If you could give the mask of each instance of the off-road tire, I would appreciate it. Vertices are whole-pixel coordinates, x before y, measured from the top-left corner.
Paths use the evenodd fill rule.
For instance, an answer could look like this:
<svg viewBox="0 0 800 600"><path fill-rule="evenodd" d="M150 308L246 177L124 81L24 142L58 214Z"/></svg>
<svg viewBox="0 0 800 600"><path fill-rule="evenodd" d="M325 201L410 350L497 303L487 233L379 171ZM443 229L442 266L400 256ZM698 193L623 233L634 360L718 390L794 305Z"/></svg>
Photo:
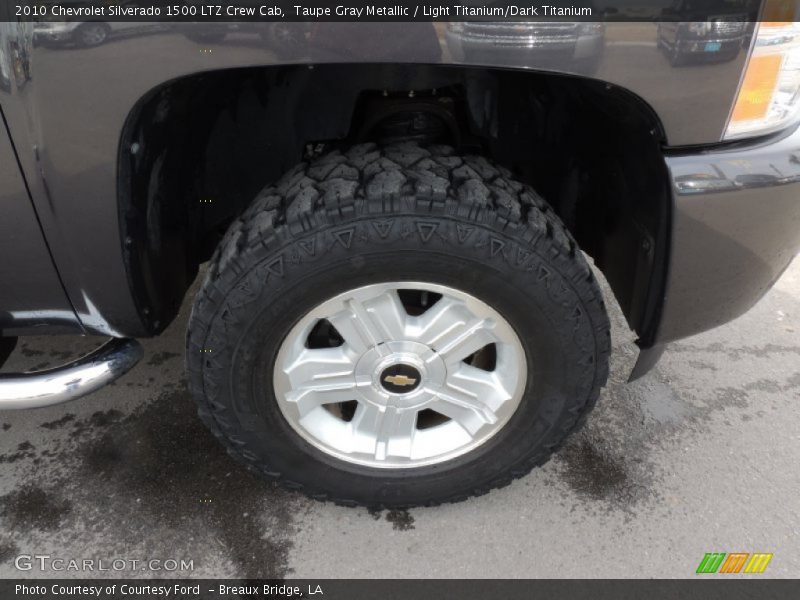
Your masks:
<svg viewBox="0 0 800 600"><path fill-rule="evenodd" d="M190 390L199 407L199 415L232 456L266 478L321 500L380 508L398 508L458 501L505 485L545 462L586 418L608 376L609 324L600 290L590 268L572 237L542 197L481 156L457 156L450 147L405 144L380 147L368 143L297 165L276 184L266 187L242 216L233 222L211 261L194 305L187 335L187 367ZM289 329L313 307L344 291L379 281L426 281L456 287L483 300L506 318L522 340L528 364L527 386L521 403L506 425L492 438L471 452L436 465L406 469L376 469L342 461L313 447L293 431L278 408L271 382L276 353Z"/></svg>

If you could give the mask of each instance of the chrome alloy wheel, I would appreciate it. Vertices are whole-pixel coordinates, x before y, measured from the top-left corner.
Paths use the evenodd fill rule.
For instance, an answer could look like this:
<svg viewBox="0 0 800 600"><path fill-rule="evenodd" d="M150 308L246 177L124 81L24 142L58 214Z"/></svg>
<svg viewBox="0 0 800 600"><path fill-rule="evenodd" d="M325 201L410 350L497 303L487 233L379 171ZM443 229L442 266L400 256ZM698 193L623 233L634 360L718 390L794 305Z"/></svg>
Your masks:
<svg viewBox="0 0 800 600"><path fill-rule="evenodd" d="M526 384L527 372L525 353L516 332L499 313L479 299L451 287L419 282L393 282L365 286L339 295L316 307L296 324L280 346L273 373L275 393L281 412L295 431L317 449L345 461L375 468L409 468L437 464L468 452L485 443L505 425L519 405Z"/></svg>

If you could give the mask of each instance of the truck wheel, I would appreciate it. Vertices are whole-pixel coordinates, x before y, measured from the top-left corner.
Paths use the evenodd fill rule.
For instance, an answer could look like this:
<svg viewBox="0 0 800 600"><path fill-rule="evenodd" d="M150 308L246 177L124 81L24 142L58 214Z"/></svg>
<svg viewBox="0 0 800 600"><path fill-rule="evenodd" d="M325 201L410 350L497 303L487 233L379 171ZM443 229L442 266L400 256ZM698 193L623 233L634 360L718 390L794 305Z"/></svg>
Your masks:
<svg viewBox="0 0 800 600"><path fill-rule="evenodd" d="M317 498L348 505L394 508L456 501L500 487L544 462L585 419L607 378L609 325L600 291L589 266L558 218L534 191L482 157L457 156L449 147L400 144L387 146L361 145L298 165L277 184L262 191L242 217L234 222L214 255L192 312L187 339L187 376L202 419L235 457L267 478Z"/></svg>
<svg viewBox="0 0 800 600"><path fill-rule="evenodd" d="M686 65L688 61L688 56L680 50L676 40L674 47L669 51L669 56L670 66L677 67Z"/></svg>

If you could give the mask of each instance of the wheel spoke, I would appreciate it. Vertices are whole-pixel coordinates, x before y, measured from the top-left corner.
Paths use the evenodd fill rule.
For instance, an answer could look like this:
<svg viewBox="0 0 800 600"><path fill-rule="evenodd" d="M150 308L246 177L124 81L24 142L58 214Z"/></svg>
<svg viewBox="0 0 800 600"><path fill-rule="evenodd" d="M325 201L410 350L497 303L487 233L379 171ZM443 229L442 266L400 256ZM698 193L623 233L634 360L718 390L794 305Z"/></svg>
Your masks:
<svg viewBox="0 0 800 600"><path fill-rule="evenodd" d="M389 340L397 340L405 338L405 327L408 316L396 290L389 290L384 293L367 302L364 303L371 317L377 324L382 333L382 341Z"/></svg>
<svg viewBox="0 0 800 600"><path fill-rule="evenodd" d="M345 299L343 309L327 318L350 347L357 352L361 353L384 342L394 339L402 339L404 335L405 320L407 316L404 308L395 290L389 290L375 297L364 301L355 298Z"/></svg>
<svg viewBox="0 0 800 600"><path fill-rule="evenodd" d="M491 318L477 318L463 302L443 297L428 311L416 319L413 328L417 333L416 339L436 350L448 365L458 363L487 345L496 342L497 338L493 331L495 324Z"/></svg>
<svg viewBox="0 0 800 600"><path fill-rule="evenodd" d="M356 393L356 386L355 382L324 385L323 384L307 386L293 390L286 395L286 401L296 403L298 413L300 418L303 418L313 410L323 405L328 404L351 401L355 399Z"/></svg>
<svg viewBox="0 0 800 600"><path fill-rule="evenodd" d="M416 341L434 347L441 345L442 340L453 330L464 326L473 316L464 303L454 299L443 297L424 313L420 316L413 318L411 330Z"/></svg>
<svg viewBox="0 0 800 600"><path fill-rule="evenodd" d="M368 385L370 381L357 381L354 372L354 362L348 353L341 348L311 349L304 349L292 364L283 370L292 384L292 388L286 395L286 400L296 404L301 418L316 407L326 404L356 400L356 390L359 385Z"/></svg>
<svg viewBox="0 0 800 600"><path fill-rule="evenodd" d="M394 456L410 458L413 439L416 432L416 424L417 412L409 409L405 410L390 406L380 408L373 405L360 404L352 421L353 433L358 439L355 446L365 451L373 454L376 460L384 460L389 456Z"/></svg>
<svg viewBox="0 0 800 600"><path fill-rule="evenodd" d="M353 374L355 366L355 361L343 347L315 349L304 348L292 362L283 369L295 387L314 382L324 382L329 383L338 378L344 378Z"/></svg>
<svg viewBox="0 0 800 600"><path fill-rule="evenodd" d="M494 324L491 319L481 319L467 324L459 330L455 330L445 339L445 343L438 349L438 353L449 366L461 361L488 345L498 341L492 330Z"/></svg>
<svg viewBox="0 0 800 600"><path fill-rule="evenodd" d="M481 402L490 412L496 412L503 403L511 398L512 394L508 391L500 377L494 372L489 372L467 364L461 364L447 379L448 389L457 389Z"/></svg>

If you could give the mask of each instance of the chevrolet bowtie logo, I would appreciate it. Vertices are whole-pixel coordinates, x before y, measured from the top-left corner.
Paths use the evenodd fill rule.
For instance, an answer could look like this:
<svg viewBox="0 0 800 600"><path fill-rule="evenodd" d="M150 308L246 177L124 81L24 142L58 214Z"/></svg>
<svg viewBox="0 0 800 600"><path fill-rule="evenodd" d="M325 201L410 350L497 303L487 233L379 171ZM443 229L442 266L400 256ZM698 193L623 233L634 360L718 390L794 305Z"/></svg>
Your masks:
<svg viewBox="0 0 800 600"><path fill-rule="evenodd" d="M401 374L402 375L390 375L385 377L384 381L391 384L399 386L405 386L414 385L417 380Z"/></svg>

